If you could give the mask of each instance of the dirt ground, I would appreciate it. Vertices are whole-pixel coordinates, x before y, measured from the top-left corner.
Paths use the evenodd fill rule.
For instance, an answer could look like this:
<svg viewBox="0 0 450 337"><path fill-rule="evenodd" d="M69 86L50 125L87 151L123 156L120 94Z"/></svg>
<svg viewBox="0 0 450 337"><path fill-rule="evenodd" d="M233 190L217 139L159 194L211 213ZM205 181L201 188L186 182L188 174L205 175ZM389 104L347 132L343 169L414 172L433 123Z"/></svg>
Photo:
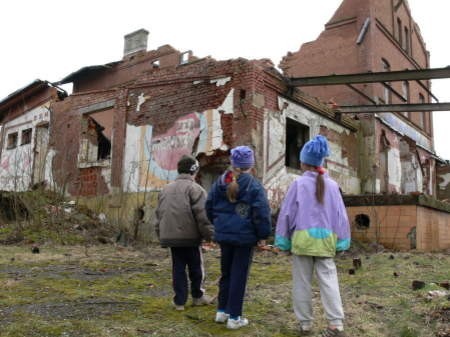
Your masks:
<svg viewBox="0 0 450 337"><path fill-rule="evenodd" d="M174 311L171 305L172 296L169 251L155 245L139 249L112 245L101 245L89 247L75 246L39 246L39 253L32 253L30 245L0 246L0 336L98 337L157 336L238 336L283 337L298 336L298 324L292 311L291 296L290 256L263 251L255 253L243 310L251 325L238 331L227 331L224 326L213 322L215 306L195 307L188 306L184 312ZM348 336L450 337L450 304L448 290L443 287L450 279L450 254L392 253L364 253L360 251L336 257L346 315L346 329ZM214 249L204 252L207 277L205 286L209 295L216 296L219 274L219 251ZM315 285L313 301L316 315L315 330L317 334L326 325L321 308L318 289ZM360 258L362 266L350 275L355 255ZM424 281L424 287L414 291L411 286L413 280ZM441 291L440 296L430 296L437 291Z"/></svg>

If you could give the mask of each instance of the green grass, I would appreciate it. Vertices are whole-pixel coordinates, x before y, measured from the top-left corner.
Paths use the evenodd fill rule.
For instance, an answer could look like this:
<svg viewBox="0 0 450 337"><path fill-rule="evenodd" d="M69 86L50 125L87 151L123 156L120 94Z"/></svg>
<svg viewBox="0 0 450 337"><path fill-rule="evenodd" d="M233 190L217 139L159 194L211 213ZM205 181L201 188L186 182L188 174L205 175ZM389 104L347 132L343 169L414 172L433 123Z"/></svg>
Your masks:
<svg viewBox="0 0 450 337"><path fill-rule="evenodd" d="M105 245L87 248L80 246L41 246L41 254L32 254L29 246L0 246L0 337L37 336L54 337L85 337L168 336L172 337L207 336L293 337L298 335L296 319L292 311L291 296L291 270L290 257L266 252L255 252L243 311L250 321L250 326L238 331L227 331L224 326L213 322L215 306L187 307L183 313L172 310L171 267L168 251L155 246L140 251ZM352 268L352 258L349 254L336 258L345 310L347 335L355 337L433 337L449 326L448 313L449 302L447 297L428 299L426 294L431 290L443 290L437 283L450 280L450 256L442 254L400 253L361 254L362 268L357 270L355 275L350 275L347 270ZM219 250L204 253L207 277L205 286L209 295L216 295L219 275ZM315 283L313 301L316 319L315 328L319 332L326 324L320 302L318 288ZM413 291L411 287L412 280L421 280L427 283L425 288Z"/></svg>

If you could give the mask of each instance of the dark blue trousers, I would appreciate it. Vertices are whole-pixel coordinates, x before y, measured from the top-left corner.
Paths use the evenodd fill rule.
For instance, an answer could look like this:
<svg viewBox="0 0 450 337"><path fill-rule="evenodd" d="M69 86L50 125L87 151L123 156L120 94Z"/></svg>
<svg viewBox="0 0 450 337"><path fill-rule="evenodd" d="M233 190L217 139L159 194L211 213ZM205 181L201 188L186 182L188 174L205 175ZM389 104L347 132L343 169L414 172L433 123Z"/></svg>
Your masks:
<svg viewBox="0 0 450 337"><path fill-rule="evenodd" d="M244 247L225 244L220 244L221 252L221 276L219 284L218 307L218 311L223 311L229 314L232 319L242 315L243 303L248 275L253 254L253 247Z"/></svg>
<svg viewBox="0 0 450 337"><path fill-rule="evenodd" d="M174 302L177 305L183 305L187 302L188 294L188 280L186 272L186 266L188 269L188 273L191 284L191 294L193 298L199 298L203 296L204 292L202 288L204 277L204 273L201 249L200 247L171 247L172 261L172 274L173 288L175 293Z"/></svg>

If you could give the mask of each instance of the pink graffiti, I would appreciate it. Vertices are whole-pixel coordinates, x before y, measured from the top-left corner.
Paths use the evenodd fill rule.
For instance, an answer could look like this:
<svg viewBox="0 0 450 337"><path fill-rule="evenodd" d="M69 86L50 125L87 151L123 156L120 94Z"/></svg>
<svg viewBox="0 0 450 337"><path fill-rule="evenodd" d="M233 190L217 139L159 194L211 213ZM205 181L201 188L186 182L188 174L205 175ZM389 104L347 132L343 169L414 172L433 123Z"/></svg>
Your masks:
<svg viewBox="0 0 450 337"><path fill-rule="evenodd" d="M153 144L152 148L153 160L155 160L161 168L168 170L176 170L177 166L177 162L182 155L187 154L191 154L194 144L200 133L200 121L196 114L192 113L178 119L174 124L166 133L153 137Z"/></svg>
<svg viewBox="0 0 450 337"><path fill-rule="evenodd" d="M5 170L7 170L8 169L10 164L9 163L9 156L8 156L1 162L0 166Z"/></svg>

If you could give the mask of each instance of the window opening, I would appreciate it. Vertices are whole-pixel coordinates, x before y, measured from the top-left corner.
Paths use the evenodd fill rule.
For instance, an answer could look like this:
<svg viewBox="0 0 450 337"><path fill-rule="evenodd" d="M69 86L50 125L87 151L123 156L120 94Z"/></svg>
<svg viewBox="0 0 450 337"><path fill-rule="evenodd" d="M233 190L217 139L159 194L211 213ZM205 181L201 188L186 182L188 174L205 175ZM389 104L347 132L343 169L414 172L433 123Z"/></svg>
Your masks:
<svg viewBox="0 0 450 337"><path fill-rule="evenodd" d="M31 143L32 135L32 128L30 128L22 131L21 136L21 145L29 144Z"/></svg>
<svg viewBox="0 0 450 337"><path fill-rule="evenodd" d="M189 59L191 55L191 53L192 52L188 51L183 53L180 55L180 64L185 64L189 62Z"/></svg>
<svg viewBox="0 0 450 337"><path fill-rule="evenodd" d="M299 169L299 154L303 146L309 139L309 127L300 123L288 118L286 120L286 145L285 154L286 152L285 161L285 165L289 167Z"/></svg>
<svg viewBox="0 0 450 337"><path fill-rule="evenodd" d="M407 27L405 27L404 30L404 38L402 46L404 50L408 53L409 53L409 31Z"/></svg>
<svg viewBox="0 0 450 337"><path fill-rule="evenodd" d="M384 101L386 104L390 104L392 95L391 90L388 89L390 88L384 87ZM389 72L392 70L388 61L384 59L382 59L382 63L383 71L385 72ZM390 82L386 82L386 84L390 86L391 84Z"/></svg>
<svg viewBox="0 0 450 337"><path fill-rule="evenodd" d="M403 97L408 105L410 102L410 91L409 82L407 81L403 81L402 84L402 93ZM402 114L406 117L408 118L409 114L408 112L403 112Z"/></svg>
<svg viewBox="0 0 450 337"><path fill-rule="evenodd" d="M160 66L160 60L156 60L151 63L153 68L159 68Z"/></svg>
<svg viewBox="0 0 450 337"><path fill-rule="evenodd" d="M409 82L403 80L402 85L403 96L407 103L411 102L410 101L410 97Z"/></svg>
<svg viewBox="0 0 450 337"><path fill-rule="evenodd" d="M402 45L403 41L402 43L402 22L400 18L397 18L397 39L400 45Z"/></svg>
<svg viewBox="0 0 450 337"><path fill-rule="evenodd" d="M7 149L12 149L17 147L18 137L18 132L16 132L8 134L7 139Z"/></svg>
<svg viewBox="0 0 450 337"><path fill-rule="evenodd" d="M420 112L420 122L419 123L422 129L425 129L425 131L429 132L429 126L427 115L429 114L426 112ZM423 94L419 93L419 103L421 104L425 104L425 97Z"/></svg>
<svg viewBox="0 0 450 337"><path fill-rule="evenodd" d="M82 143L80 157L80 161L85 162L93 162L108 159L111 157L111 143L112 121L111 110L99 112L84 116L83 121L83 135L81 141Z"/></svg>

